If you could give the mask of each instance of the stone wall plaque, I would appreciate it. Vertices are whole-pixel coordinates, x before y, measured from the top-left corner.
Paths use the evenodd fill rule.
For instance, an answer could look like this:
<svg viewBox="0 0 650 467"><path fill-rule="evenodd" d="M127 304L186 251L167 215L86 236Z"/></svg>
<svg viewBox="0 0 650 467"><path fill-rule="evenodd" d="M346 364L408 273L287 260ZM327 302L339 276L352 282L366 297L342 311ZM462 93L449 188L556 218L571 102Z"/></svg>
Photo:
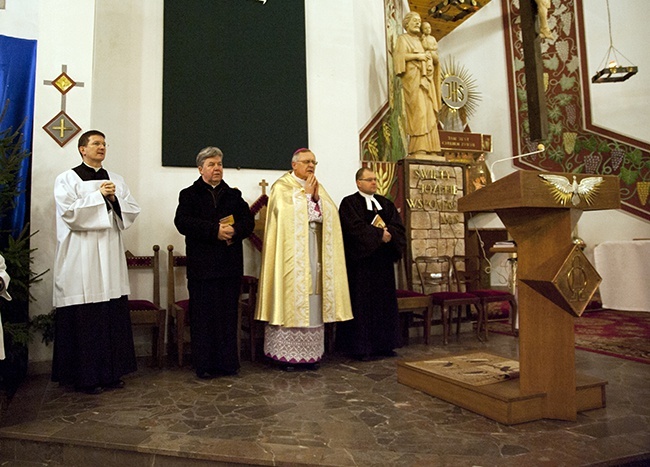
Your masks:
<svg viewBox="0 0 650 467"><path fill-rule="evenodd" d="M465 251L465 215L458 211L457 200L465 194L466 190L465 164L413 159L405 159L398 162L398 177L399 187L396 205L401 209L407 232L407 250L404 258L409 289L419 291L421 288L413 260L419 256L463 255Z"/></svg>

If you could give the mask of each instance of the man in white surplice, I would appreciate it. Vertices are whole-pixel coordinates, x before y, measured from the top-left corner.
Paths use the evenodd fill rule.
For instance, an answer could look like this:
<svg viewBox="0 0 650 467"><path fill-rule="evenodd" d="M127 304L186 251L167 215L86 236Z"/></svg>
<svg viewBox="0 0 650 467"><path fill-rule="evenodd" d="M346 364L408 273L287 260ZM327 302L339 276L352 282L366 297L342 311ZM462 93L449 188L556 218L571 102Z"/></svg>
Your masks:
<svg viewBox="0 0 650 467"><path fill-rule="evenodd" d="M137 369L127 297L130 292L125 254L121 232L132 225L141 210L121 175L106 171L102 166L107 148L104 134L92 129L81 136L78 143L82 164L59 175L56 179L54 189L57 219L57 247L54 268L55 337L52 374L52 380L90 394L99 394L106 388L123 388L122 376Z"/></svg>

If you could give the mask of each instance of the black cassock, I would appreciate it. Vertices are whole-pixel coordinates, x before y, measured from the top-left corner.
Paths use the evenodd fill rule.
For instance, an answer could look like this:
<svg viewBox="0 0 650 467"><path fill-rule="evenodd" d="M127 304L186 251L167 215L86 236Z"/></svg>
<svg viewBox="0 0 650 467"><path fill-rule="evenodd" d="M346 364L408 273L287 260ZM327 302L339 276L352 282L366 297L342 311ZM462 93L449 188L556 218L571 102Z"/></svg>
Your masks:
<svg viewBox="0 0 650 467"><path fill-rule="evenodd" d="M337 345L339 349L359 357L390 354L392 350L400 345L399 322L396 293L394 263L400 259L405 247L405 228L396 207L391 201L381 195L373 195L382 208L376 212L367 208L366 199L358 193L343 198L339 209L344 241L349 286L354 320L337 323ZM377 214L383 219L393 239L387 243L382 242L383 230L371 224Z"/></svg>

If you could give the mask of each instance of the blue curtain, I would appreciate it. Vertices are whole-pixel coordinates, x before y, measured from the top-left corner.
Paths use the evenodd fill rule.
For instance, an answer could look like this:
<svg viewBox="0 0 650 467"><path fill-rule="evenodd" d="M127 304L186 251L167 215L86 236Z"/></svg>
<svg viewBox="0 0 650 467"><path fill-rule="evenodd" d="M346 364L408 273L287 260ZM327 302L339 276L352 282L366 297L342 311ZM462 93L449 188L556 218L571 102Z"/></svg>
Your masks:
<svg viewBox="0 0 650 467"><path fill-rule="evenodd" d="M5 103L9 100L9 104L4 118L0 125L0 130L11 128L15 131L24 123L21 132L23 136L23 150L31 153L33 136L36 55L37 41L21 39L0 35L0 109L4 108ZM29 216L29 201L31 157L25 158L19 172L20 182L18 189L23 193L16 198L16 207L10 215L0 219L0 226L3 231L10 231L13 237L17 237L27 223Z"/></svg>

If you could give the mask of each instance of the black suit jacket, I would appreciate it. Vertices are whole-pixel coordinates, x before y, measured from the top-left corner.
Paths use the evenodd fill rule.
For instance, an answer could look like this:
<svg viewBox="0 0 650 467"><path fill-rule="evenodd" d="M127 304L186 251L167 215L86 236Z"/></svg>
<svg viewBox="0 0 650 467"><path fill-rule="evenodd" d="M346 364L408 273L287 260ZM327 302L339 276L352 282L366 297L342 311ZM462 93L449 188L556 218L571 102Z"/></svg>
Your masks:
<svg viewBox="0 0 650 467"><path fill-rule="evenodd" d="M254 228L254 218L247 203L243 198L239 190L230 187L223 181L214 189L199 177L191 186L182 190L179 196L179 203L175 215L174 222L179 232L185 236L187 261L187 279L212 279L220 277L234 277L243 275L243 254L242 241L251 234ZM235 235L231 244L218 239L219 220L230 215L234 217Z"/></svg>

